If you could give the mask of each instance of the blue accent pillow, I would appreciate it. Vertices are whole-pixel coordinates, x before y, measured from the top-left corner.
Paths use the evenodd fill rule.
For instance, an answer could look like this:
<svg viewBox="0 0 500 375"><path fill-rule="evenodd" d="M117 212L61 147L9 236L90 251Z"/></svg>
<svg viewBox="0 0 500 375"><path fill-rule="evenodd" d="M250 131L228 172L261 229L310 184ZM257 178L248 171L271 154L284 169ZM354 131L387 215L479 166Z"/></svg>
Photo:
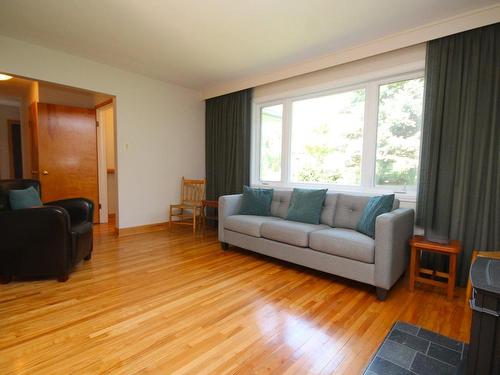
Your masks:
<svg viewBox="0 0 500 375"><path fill-rule="evenodd" d="M43 205L40 199L39 193L34 187L30 186L30 187L26 189L16 190L10 190L9 195L9 200L12 211L13 210L28 208L39 206Z"/></svg>
<svg viewBox="0 0 500 375"><path fill-rule="evenodd" d="M240 209L239 214L243 215L247 215L268 216L270 215L272 198L273 198L273 189L269 189L253 188L247 186L243 186L243 192L242 203Z"/></svg>
<svg viewBox="0 0 500 375"><path fill-rule="evenodd" d="M394 203L395 194L388 195L378 196L370 198L366 206L358 223L356 228L358 232L362 233L374 238L375 234L375 225L376 217L380 215L391 211Z"/></svg>
<svg viewBox="0 0 500 375"><path fill-rule="evenodd" d="M326 196L327 189L304 189L294 188L291 199L286 218L288 220L319 225L321 213Z"/></svg>

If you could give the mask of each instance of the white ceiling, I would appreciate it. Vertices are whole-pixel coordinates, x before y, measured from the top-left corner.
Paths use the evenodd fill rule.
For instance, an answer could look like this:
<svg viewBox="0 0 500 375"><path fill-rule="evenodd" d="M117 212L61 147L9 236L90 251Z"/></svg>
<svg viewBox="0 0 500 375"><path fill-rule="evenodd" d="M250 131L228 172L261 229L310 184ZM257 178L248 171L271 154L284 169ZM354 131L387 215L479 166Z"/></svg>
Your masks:
<svg viewBox="0 0 500 375"><path fill-rule="evenodd" d="M110 65L190 88L199 89L300 63L306 60L351 47L462 13L498 3L498 0L100 0L0 0L0 34L84 57Z"/></svg>

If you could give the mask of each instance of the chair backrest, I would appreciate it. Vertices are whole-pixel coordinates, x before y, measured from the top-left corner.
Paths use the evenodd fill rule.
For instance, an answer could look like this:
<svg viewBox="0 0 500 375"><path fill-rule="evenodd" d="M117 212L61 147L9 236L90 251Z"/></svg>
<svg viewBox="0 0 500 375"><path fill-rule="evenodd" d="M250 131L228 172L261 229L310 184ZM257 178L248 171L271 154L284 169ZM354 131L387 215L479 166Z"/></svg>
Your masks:
<svg viewBox="0 0 500 375"><path fill-rule="evenodd" d="M39 180L25 179L10 179L6 180L0 180L0 211L11 211L9 196L10 190L16 190L25 189L30 187L34 187L41 195L41 186Z"/></svg>
<svg viewBox="0 0 500 375"><path fill-rule="evenodd" d="M186 179L182 176L181 193L181 200L183 204L197 205L201 205L201 201L205 199L205 193L206 179L200 179L199 180L193 179Z"/></svg>

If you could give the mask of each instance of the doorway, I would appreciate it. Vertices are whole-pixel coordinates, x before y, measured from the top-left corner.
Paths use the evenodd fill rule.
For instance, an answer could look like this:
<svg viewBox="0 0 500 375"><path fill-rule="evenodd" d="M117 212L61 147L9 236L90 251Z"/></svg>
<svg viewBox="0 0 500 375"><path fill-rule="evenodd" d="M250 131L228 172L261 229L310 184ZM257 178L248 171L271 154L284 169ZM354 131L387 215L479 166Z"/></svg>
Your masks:
<svg viewBox="0 0 500 375"><path fill-rule="evenodd" d="M12 179L23 174L22 143L20 113L19 103L13 100L3 100L0 96L0 179Z"/></svg>
<svg viewBox="0 0 500 375"><path fill-rule="evenodd" d="M43 202L69 198L82 197L91 199L95 204L94 222L108 222L108 218L117 214L117 181L116 177L114 97L110 95L67 86L9 75L9 80L0 81L0 179L20 178L41 180ZM105 178L101 178L101 150L109 154L103 165ZM98 125L101 112L104 114L102 131Z"/></svg>
<svg viewBox="0 0 500 375"><path fill-rule="evenodd" d="M22 146L22 142L21 125L19 120L7 120L8 132L9 155L10 163L10 174L11 178L20 179L23 177L23 165Z"/></svg>
<svg viewBox="0 0 500 375"><path fill-rule="evenodd" d="M99 197L101 206L100 211L100 223L104 223L113 222L116 218L118 203L117 194L116 155L115 122L115 118L114 99L103 102L96 106L96 115L98 127L97 135L98 151L99 189Z"/></svg>

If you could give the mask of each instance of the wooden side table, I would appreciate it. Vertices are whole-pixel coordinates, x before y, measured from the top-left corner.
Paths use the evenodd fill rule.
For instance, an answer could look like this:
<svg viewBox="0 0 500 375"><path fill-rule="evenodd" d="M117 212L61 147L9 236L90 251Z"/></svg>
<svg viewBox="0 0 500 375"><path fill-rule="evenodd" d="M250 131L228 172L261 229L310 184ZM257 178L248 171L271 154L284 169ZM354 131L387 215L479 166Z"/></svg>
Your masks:
<svg viewBox="0 0 500 375"><path fill-rule="evenodd" d="M447 296L449 300L453 298L456 279L457 259L462 250L460 242L456 240L452 240L447 244L442 244L429 241L422 236L416 235L410 239L411 252L410 267L410 291L413 291L415 286L415 282L419 282L447 289ZM422 251L432 252L442 254L449 256L449 272L446 273L420 267L420 256ZM436 276L442 278L446 278L447 282L438 281L434 279ZM422 277L421 274L426 274L431 276L431 278Z"/></svg>
<svg viewBox="0 0 500 375"><path fill-rule="evenodd" d="M218 211L218 201L216 200L202 200L202 221L204 225L206 223L206 219L218 221L218 213L214 216L207 216L206 213L206 208L214 208Z"/></svg>

